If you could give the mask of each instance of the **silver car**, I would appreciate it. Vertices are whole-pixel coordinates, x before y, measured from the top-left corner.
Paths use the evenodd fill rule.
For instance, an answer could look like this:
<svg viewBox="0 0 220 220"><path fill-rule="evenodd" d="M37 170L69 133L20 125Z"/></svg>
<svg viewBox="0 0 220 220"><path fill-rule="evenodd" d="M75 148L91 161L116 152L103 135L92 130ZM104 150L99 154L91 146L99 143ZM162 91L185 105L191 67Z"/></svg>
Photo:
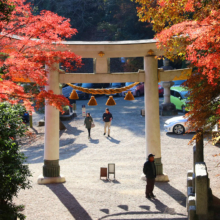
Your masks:
<svg viewBox="0 0 220 220"><path fill-rule="evenodd" d="M187 124L186 126L187 118L184 118L184 116L177 116L179 117L174 117L170 119L166 120L164 126L165 132L172 132L179 135L182 134L184 134L188 129Z"/></svg>

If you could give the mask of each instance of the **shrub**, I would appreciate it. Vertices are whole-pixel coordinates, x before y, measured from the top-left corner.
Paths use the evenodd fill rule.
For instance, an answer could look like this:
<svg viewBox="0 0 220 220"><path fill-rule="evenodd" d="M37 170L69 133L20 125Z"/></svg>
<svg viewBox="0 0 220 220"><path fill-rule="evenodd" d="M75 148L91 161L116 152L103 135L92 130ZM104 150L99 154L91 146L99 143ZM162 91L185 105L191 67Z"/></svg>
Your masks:
<svg viewBox="0 0 220 220"><path fill-rule="evenodd" d="M18 192L22 189L31 188L30 182L28 179L31 175L28 166L24 164L26 160L26 158L23 153L20 152L20 147L16 139L20 137L24 136L27 129L26 125L22 122L22 117L25 110L21 105L11 105L7 103L0 103L0 220L4 220L5 219L9 220L18 217L21 219L26 219L24 215L20 213L23 206L16 206L12 201L13 197L18 195Z"/></svg>

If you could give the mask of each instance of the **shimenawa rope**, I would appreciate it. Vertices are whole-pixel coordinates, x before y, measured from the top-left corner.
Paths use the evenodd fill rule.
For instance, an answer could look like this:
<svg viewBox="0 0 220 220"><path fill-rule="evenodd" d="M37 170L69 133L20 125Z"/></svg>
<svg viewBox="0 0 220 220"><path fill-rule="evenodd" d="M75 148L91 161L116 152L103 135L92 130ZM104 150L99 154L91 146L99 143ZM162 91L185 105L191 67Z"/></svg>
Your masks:
<svg viewBox="0 0 220 220"><path fill-rule="evenodd" d="M78 86L73 85L69 83L66 84L70 86L74 89L81 91L85 93L94 94L111 94L120 93L129 89L133 87L139 83L140 82L136 82L132 84L131 85L119 88L113 89L91 89L85 88Z"/></svg>

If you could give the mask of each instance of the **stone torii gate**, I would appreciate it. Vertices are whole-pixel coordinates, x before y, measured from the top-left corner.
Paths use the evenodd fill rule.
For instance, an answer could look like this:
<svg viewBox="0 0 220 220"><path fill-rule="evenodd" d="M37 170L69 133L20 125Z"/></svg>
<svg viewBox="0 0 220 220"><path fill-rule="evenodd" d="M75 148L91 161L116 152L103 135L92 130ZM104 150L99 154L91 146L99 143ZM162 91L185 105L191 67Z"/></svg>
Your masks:
<svg viewBox="0 0 220 220"><path fill-rule="evenodd" d="M170 81L174 79L182 79L186 77L184 70L174 70L161 72L158 68L158 60L154 57L163 55L163 51L156 49L156 40L139 40L135 41L122 41L110 42L106 41L92 42L87 42L67 41L63 43L69 47L67 48L83 58L93 58L94 69L94 73L66 73L59 71L59 64L54 64L52 68L46 67L48 70L48 85L45 90L53 90L55 94L60 94L59 83L101 83L124 82L144 82L145 90L145 128L146 150L146 158L149 153L155 154L155 163L158 177L157 178L158 181L168 181L168 176L163 173L160 136L159 110L158 81ZM60 174L59 157L59 111L52 106L46 105L45 108L45 132L44 155L43 175L39 176L38 181L39 184L55 183L65 182L65 177ZM121 57L144 57L144 70L139 70L138 72L124 73L110 73L110 58L118 58Z"/></svg>

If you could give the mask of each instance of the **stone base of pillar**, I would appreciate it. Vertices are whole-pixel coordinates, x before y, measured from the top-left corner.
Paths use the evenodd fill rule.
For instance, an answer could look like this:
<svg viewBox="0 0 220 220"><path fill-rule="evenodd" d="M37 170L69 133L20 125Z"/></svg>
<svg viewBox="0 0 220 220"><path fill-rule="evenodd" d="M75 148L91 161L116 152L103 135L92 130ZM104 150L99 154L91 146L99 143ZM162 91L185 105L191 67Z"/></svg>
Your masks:
<svg viewBox="0 0 220 220"><path fill-rule="evenodd" d="M46 177L59 177L60 175L60 171L59 160L44 160L43 172L43 176Z"/></svg>
<svg viewBox="0 0 220 220"><path fill-rule="evenodd" d="M168 175L166 175L165 173L161 175L157 175L155 181L158 182L168 182L169 180Z"/></svg>
<svg viewBox="0 0 220 220"><path fill-rule="evenodd" d="M67 115L62 115L60 112L60 120L65 121L70 120L75 117L77 117L77 114L75 112L71 112L71 113Z"/></svg>
<svg viewBox="0 0 220 220"><path fill-rule="evenodd" d="M65 177L62 175L61 175L57 177L45 177L42 175L41 174L38 178L37 183L40 184L47 184L58 183L62 183L66 182Z"/></svg>
<svg viewBox="0 0 220 220"><path fill-rule="evenodd" d="M157 175L156 179L154 180L157 182L168 182L169 180L168 175L164 174L160 175ZM142 180L146 181L146 177L145 174L142 174L141 176L141 180Z"/></svg>
<svg viewBox="0 0 220 220"><path fill-rule="evenodd" d="M175 105L172 103L162 103L159 107L159 114L162 116L167 116L178 115L178 111L176 109Z"/></svg>
<svg viewBox="0 0 220 220"><path fill-rule="evenodd" d="M154 161L156 168L156 174L159 175L163 175L163 166L161 162L161 158L155 158Z"/></svg>

